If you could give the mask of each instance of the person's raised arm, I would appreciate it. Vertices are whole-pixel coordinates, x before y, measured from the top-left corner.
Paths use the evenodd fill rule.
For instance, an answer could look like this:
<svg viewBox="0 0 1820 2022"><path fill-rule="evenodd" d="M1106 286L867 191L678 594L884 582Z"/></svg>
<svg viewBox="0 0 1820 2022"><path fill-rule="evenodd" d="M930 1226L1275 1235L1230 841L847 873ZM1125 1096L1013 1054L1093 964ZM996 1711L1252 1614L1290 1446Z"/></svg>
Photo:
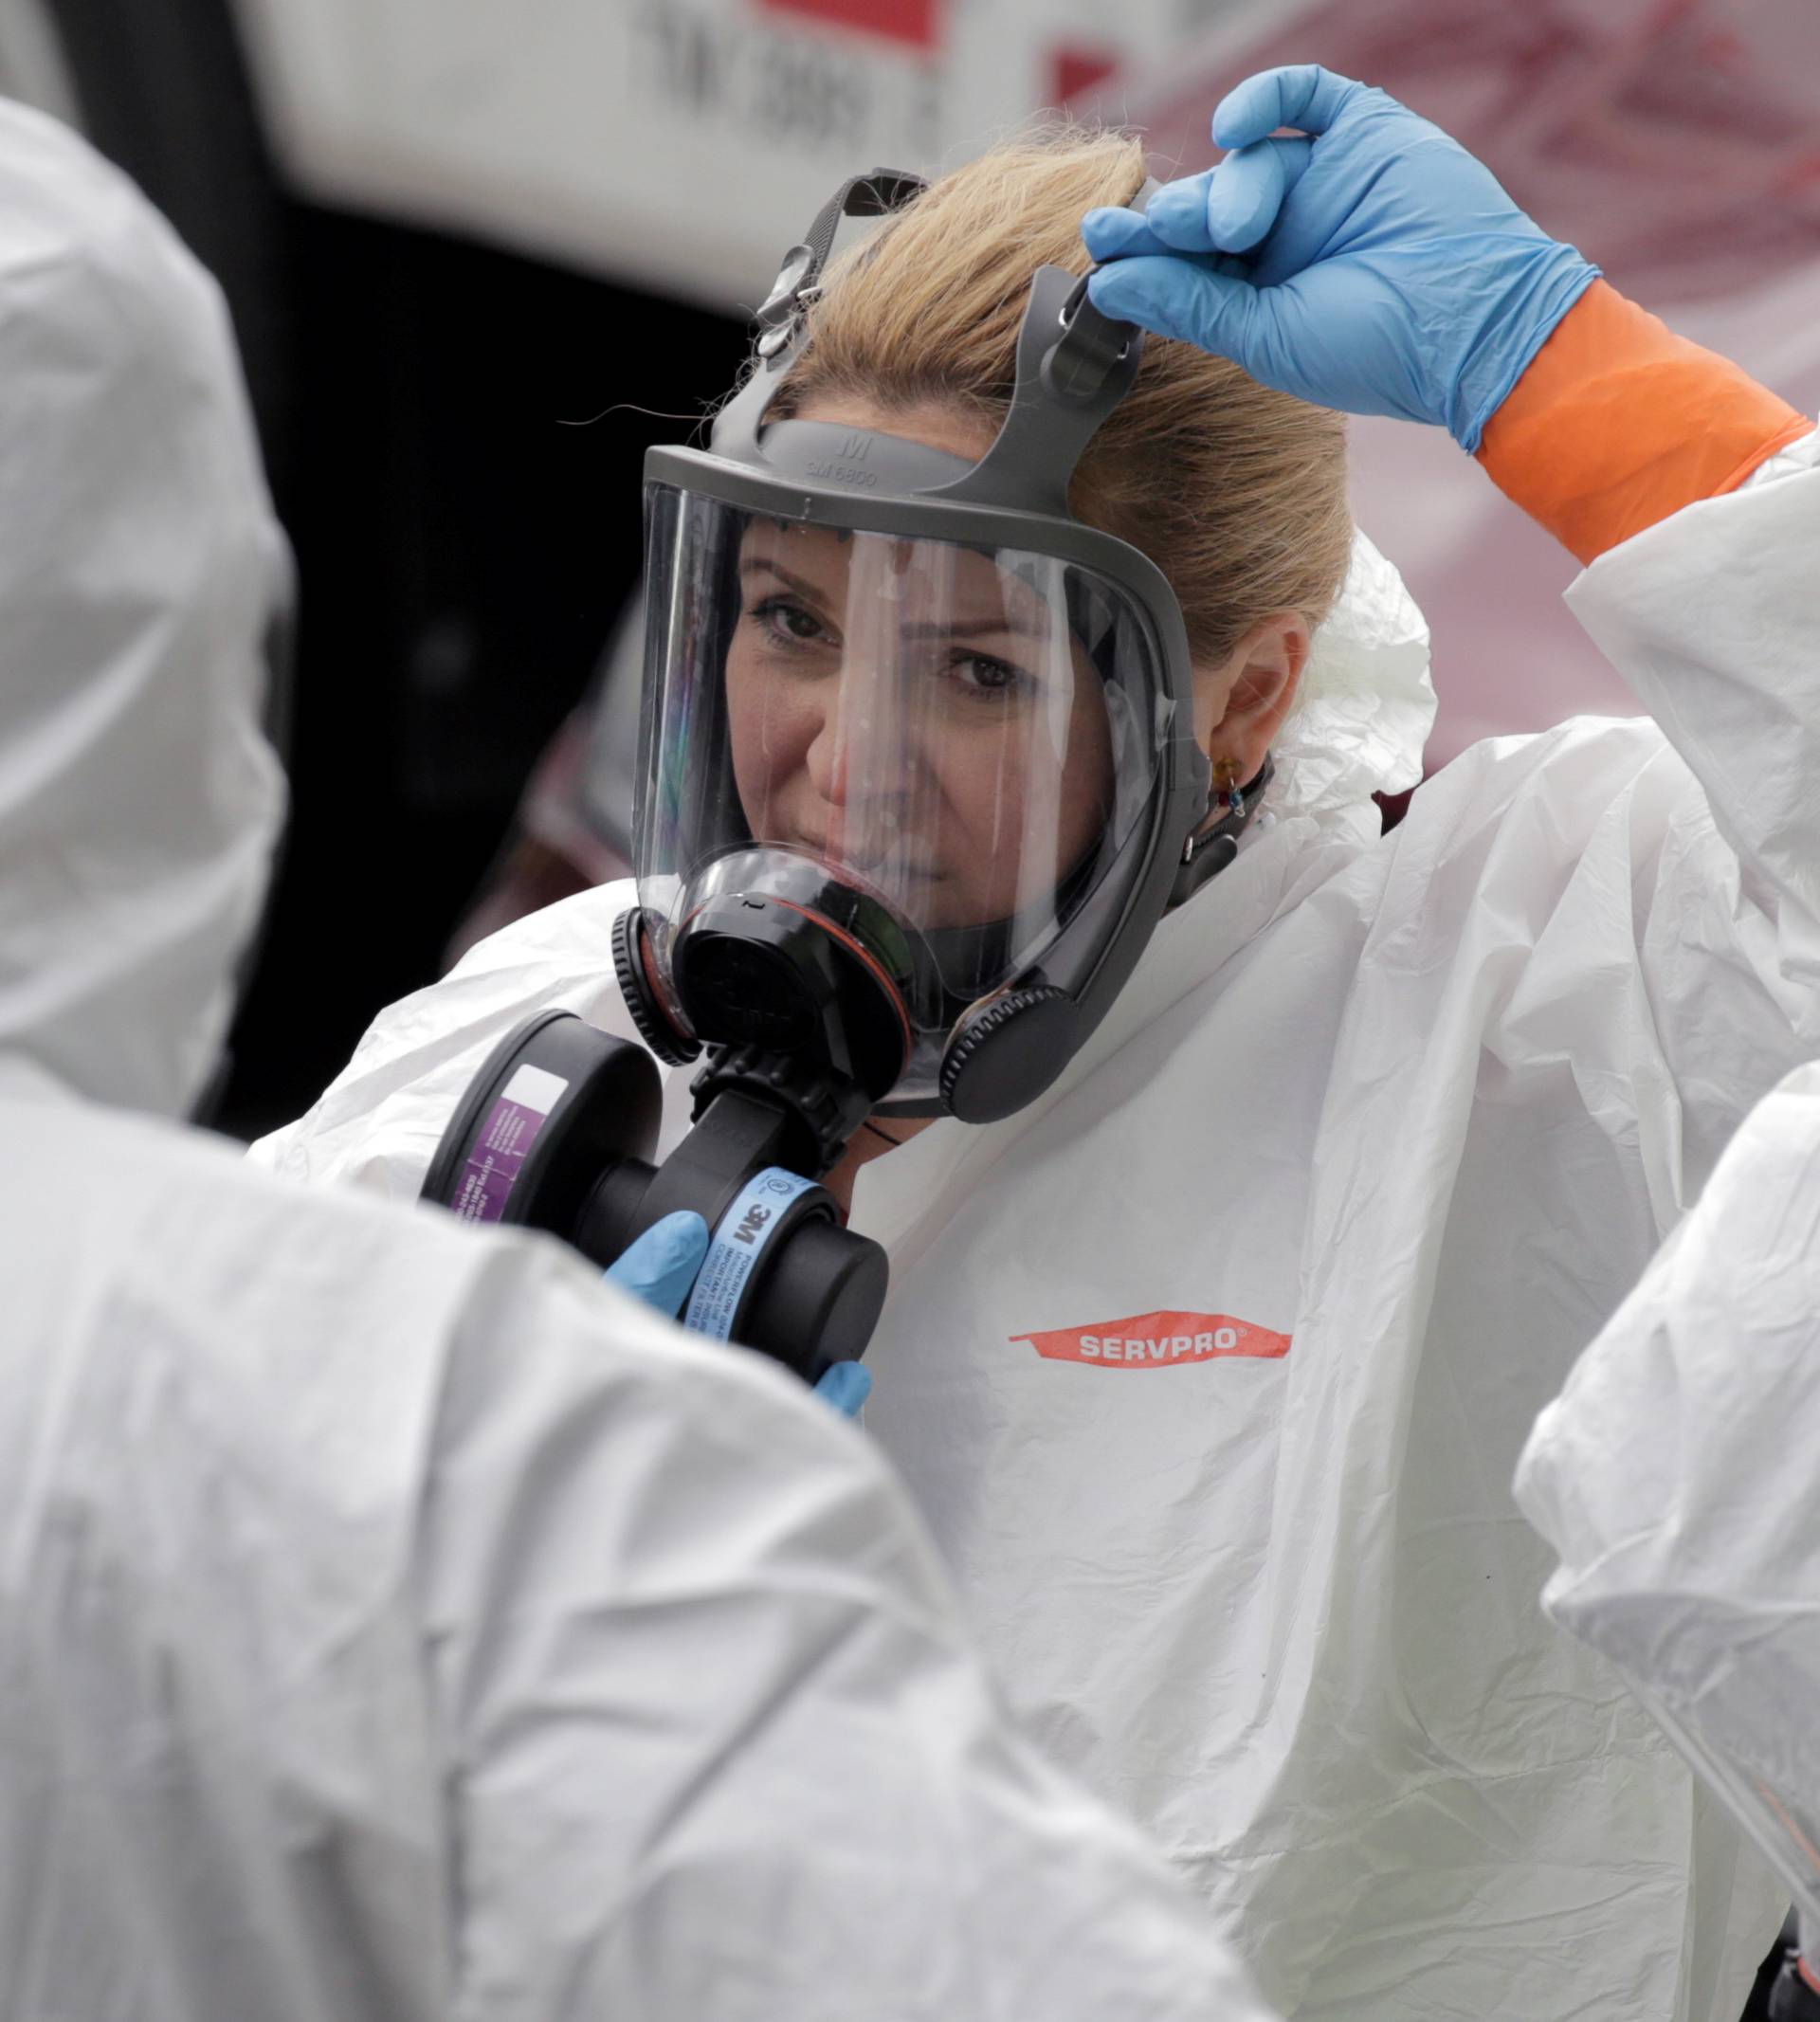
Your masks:
<svg viewBox="0 0 1820 2022"><path fill-rule="evenodd" d="M1101 310L1231 357L1260 380L1317 404L1444 426L1502 486L1589 565L1567 593L1575 616L1637 693L1686 768L1642 747L1610 874L1629 888L1650 1033L1682 1090L1690 1139L1720 1143L1771 1073L1820 1039L1820 440L1810 422L1732 363L1682 339L1607 285L1590 263L1524 216L1483 165L1436 128L1384 95L1310 65L1255 75L1221 102L1212 131L1230 151L1213 170L1163 187L1144 211L1097 209L1083 224ZM1713 1060L1712 1032L1731 1034L1723 1065Z"/></svg>
<svg viewBox="0 0 1820 2022"><path fill-rule="evenodd" d="M1690 343L1618 294L1574 248L1553 239L1513 204L1486 167L1437 128L1383 93L1310 64L1261 72L1235 88L1214 112L1213 138L1229 152L1211 171L1165 186L1143 212L1098 209L1083 222L1087 249L1105 264L1090 284L1101 311L1234 358L1258 380L1322 406L1443 425L1511 497L1586 562L1692 502L1728 491L1813 425L1730 362Z"/></svg>

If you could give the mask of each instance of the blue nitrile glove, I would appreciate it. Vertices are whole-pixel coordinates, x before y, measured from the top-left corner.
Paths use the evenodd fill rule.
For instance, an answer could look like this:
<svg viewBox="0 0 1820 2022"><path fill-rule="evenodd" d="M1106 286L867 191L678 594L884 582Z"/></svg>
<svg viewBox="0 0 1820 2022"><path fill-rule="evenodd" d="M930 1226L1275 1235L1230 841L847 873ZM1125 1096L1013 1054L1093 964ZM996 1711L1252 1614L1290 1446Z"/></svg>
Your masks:
<svg viewBox="0 0 1820 2022"><path fill-rule="evenodd" d="M1572 247L1550 239L1513 204L1487 169L1447 136L1380 91L1308 64L1257 73L1225 97L1212 118L1213 139L1230 152L1212 170L1164 186L1142 214L1111 208L1089 212L1082 229L1090 254L1107 264L1090 280L1090 300L1104 313L1233 359L1260 382L1322 406L1444 425L1467 452L1476 452L1484 427L1553 330L1599 271ZM1293 127L1313 137L1268 137L1278 126Z"/></svg>
<svg viewBox="0 0 1820 2022"><path fill-rule="evenodd" d="M667 1317L678 1318L683 1309L710 1247L706 1220L692 1211L677 1211L664 1217L634 1241L603 1274L610 1281ZM870 1372L856 1360L832 1363L815 1386L815 1393L845 1417L857 1419L873 1385Z"/></svg>
<svg viewBox="0 0 1820 2022"><path fill-rule="evenodd" d="M709 1248L709 1230L702 1216L692 1211L677 1211L664 1216L631 1243L603 1275L610 1281L671 1319L680 1316Z"/></svg>
<svg viewBox="0 0 1820 2022"><path fill-rule="evenodd" d="M844 1360L831 1364L815 1386L815 1392L840 1414L857 1421L872 1389L872 1375L863 1363L855 1360Z"/></svg>

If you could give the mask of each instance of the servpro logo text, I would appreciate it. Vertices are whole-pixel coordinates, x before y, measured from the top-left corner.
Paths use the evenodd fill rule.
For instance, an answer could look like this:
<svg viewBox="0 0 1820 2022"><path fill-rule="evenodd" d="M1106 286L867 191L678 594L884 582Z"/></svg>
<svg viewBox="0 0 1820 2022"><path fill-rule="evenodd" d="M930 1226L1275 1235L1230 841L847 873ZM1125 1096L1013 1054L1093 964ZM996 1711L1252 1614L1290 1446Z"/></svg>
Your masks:
<svg viewBox="0 0 1820 2022"><path fill-rule="evenodd" d="M1176 1311L1157 1311L1089 1326L1017 1335L1011 1340L1030 1342L1044 1358L1121 1368L1156 1367L1233 1357L1280 1358L1289 1351L1292 1338L1228 1316Z"/></svg>

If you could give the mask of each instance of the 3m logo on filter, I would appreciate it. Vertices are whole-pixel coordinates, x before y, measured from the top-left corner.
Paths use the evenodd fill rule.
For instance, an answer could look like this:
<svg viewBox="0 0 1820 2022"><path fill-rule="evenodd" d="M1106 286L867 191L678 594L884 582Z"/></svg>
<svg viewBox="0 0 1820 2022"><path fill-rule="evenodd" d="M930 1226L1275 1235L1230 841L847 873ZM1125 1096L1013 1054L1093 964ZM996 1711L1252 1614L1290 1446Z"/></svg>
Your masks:
<svg viewBox="0 0 1820 2022"><path fill-rule="evenodd" d="M1174 1311L1156 1311L1081 1328L1038 1332L1010 1337L1013 1341L1029 1341L1045 1358L1119 1368L1153 1368L1234 1357L1280 1358L1290 1350L1291 1338L1228 1316Z"/></svg>

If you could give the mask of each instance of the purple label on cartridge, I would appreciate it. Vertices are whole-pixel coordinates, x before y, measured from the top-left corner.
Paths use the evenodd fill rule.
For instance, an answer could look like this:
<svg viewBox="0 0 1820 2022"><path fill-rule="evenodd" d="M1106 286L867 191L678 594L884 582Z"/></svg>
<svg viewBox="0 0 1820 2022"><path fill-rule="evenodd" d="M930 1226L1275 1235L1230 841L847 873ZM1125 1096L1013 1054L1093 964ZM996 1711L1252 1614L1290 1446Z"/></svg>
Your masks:
<svg viewBox="0 0 1820 2022"><path fill-rule="evenodd" d="M568 1084L563 1078L527 1064L519 1066L494 1102L472 1143L450 1208L460 1219L489 1223L501 1221L513 1188L545 1121Z"/></svg>

